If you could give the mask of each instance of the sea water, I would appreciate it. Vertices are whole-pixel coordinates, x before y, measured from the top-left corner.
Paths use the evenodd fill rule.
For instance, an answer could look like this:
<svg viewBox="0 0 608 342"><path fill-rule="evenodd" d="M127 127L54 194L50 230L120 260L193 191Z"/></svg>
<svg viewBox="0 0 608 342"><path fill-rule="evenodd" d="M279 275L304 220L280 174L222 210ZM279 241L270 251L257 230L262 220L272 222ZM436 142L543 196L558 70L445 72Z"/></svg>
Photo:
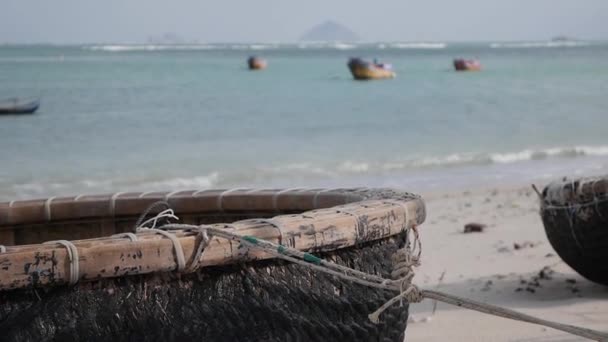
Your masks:
<svg viewBox="0 0 608 342"><path fill-rule="evenodd" d="M35 115L0 116L0 201L87 193L245 187L296 187L391 186L413 191L423 191L548 181L559 177L608 173L608 44L600 42L422 43L389 42L357 44L248 44L154 45L0 46L0 97L40 97L42 106ZM353 80L345 64L352 55L392 63L397 79L363 82ZM453 72L452 61L454 57L479 58L485 70L479 72ZM254 53L268 60L268 70L248 72L245 59Z"/></svg>

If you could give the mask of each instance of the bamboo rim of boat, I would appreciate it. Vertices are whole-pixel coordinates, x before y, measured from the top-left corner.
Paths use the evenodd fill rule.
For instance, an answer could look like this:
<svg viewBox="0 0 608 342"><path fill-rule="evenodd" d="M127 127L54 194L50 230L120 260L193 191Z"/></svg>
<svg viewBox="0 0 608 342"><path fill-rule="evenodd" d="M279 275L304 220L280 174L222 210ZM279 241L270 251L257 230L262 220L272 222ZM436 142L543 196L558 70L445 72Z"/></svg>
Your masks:
<svg viewBox="0 0 608 342"><path fill-rule="evenodd" d="M354 189L231 189L169 192L119 193L104 195L66 197L27 201L16 201L0 204L0 244L4 244L0 254L0 291L23 288L60 286L74 283L158 272L175 272L178 268L176 242L166 236L151 231L135 232L134 222L153 202L166 201L183 223L197 225L204 224L216 229L228 229L240 235L247 235L285 245L302 251L317 252L333 251L395 236L422 223L426 215L424 202L419 195L387 189L358 188ZM213 237L200 257L195 260L198 241L198 233L186 230L171 231L189 263L201 267L216 266L271 258L267 254L245 248L235 242ZM55 240L69 241L64 243Z"/></svg>
<svg viewBox="0 0 608 342"><path fill-rule="evenodd" d="M545 187L539 196L541 200L541 210L545 210L566 209L576 207L591 205L595 205L601 202L608 200L608 175L603 176L599 176L575 178L564 178L559 181L552 182Z"/></svg>

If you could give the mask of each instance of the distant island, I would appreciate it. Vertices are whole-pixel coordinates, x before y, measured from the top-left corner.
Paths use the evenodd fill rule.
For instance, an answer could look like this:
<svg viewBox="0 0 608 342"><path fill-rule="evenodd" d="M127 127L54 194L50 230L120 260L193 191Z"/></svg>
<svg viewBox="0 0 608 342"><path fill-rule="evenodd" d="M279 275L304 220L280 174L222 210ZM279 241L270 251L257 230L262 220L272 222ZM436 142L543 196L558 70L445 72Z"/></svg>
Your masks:
<svg viewBox="0 0 608 342"><path fill-rule="evenodd" d="M577 41L578 39L563 35L559 35L552 38L551 41L556 42L564 42L573 41Z"/></svg>
<svg viewBox="0 0 608 342"><path fill-rule="evenodd" d="M352 30L334 21L328 20L311 28L301 36L300 41L329 42L350 42L359 41L360 37Z"/></svg>
<svg viewBox="0 0 608 342"><path fill-rule="evenodd" d="M183 38L179 35L170 31L159 36L152 36L148 37L147 42L148 44L171 45L189 44L198 43L195 41L189 41Z"/></svg>

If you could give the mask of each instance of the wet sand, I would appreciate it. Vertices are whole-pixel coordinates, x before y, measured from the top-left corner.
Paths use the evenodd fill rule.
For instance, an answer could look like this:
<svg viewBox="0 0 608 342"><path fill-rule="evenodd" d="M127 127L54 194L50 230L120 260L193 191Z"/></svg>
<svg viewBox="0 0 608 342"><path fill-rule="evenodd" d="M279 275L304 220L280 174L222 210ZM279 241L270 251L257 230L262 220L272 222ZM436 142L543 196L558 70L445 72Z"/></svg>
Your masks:
<svg viewBox="0 0 608 342"><path fill-rule="evenodd" d="M423 194L427 202L428 219L420 228L423 245L422 263L413 281L422 288L437 289L452 294L505 307L546 319L594 329L608 331L608 286L599 285L586 280L561 261L547 240L539 214L538 197L530 187L503 189L489 189L439 194ZM439 303L433 316L433 301L426 300L412 306L410 322L407 329L406 340L413 341L578 341L583 339L548 328L531 324L509 320ZM482 232L463 233L464 225L473 222L488 225Z"/></svg>

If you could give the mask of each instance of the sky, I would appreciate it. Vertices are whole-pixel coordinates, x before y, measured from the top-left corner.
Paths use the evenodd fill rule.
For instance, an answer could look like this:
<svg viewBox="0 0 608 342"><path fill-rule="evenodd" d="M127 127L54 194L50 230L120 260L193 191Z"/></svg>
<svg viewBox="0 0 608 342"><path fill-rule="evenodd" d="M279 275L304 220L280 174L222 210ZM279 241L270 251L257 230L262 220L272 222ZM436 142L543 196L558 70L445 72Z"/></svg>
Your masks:
<svg viewBox="0 0 608 342"><path fill-rule="evenodd" d="M1 0L0 21L0 43L47 43L66 44L89 43L145 43L149 37L173 33L188 41L207 42L294 42L311 27L327 20L333 20L350 28L366 41L506 41L547 40L559 34L581 39L608 40L608 0L376 0L372 1L348 0L307 0L303 1L283 0L224 0L220 1L192 0Z"/></svg>

